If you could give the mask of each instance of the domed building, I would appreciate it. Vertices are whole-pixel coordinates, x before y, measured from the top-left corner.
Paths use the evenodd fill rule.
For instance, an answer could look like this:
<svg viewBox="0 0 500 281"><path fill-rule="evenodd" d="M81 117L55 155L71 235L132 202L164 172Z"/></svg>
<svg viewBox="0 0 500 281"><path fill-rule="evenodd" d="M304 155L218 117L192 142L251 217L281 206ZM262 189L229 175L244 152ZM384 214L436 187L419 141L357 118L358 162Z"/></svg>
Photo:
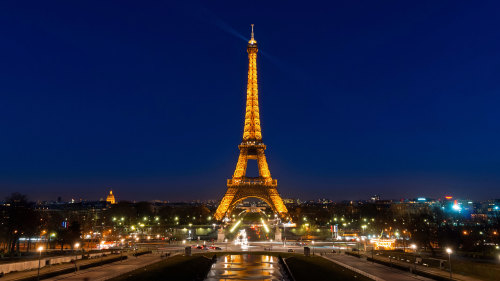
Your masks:
<svg viewBox="0 0 500 281"><path fill-rule="evenodd" d="M106 202L109 202L111 204L115 204L116 202L115 198L113 194L112 190L110 190L109 194L106 199Z"/></svg>

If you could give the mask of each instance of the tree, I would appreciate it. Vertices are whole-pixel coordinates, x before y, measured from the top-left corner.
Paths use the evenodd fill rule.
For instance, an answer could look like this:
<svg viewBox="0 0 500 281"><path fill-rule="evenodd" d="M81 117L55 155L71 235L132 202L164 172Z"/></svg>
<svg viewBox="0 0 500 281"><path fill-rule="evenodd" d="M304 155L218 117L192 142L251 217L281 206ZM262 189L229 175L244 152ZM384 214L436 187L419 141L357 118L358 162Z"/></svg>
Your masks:
<svg viewBox="0 0 500 281"><path fill-rule="evenodd" d="M6 198L7 207L6 207L4 216L5 224L6 238L9 244L9 252L19 252L19 238L23 235L29 237L37 234L40 230L40 220L37 212L35 212L31 206L32 204L28 202L27 196L16 192ZM28 238L28 251L30 246L30 241Z"/></svg>
<svg viewBox="0 0 500 281"><path fill-rule="evenodd" d="M80 240L81 232L81 226L79 222L77 221L72 221L68 226L67 228L60 228L58 231L57 237L57 241L59 242L61 247L61 251L63 251L65 243L66 244L70 244L71 248L73 248L73 246L76 242Z"/></svg>

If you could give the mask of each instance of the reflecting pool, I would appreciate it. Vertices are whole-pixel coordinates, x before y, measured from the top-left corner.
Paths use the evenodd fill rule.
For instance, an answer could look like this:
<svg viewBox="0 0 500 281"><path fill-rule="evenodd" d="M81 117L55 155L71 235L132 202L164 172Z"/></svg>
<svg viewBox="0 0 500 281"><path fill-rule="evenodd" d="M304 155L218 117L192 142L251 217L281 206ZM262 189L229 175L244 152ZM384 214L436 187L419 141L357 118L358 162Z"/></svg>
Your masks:
<svg viewBox="0 0 500 281"><path fill-rule="evenodd" d="M219 257L216 263L212 265L212 267L205 280L209 281L230 280L285 280L281 271L281 267L278 262L278 257L263 255L241 254L242 255L228 255Z"/></svg>

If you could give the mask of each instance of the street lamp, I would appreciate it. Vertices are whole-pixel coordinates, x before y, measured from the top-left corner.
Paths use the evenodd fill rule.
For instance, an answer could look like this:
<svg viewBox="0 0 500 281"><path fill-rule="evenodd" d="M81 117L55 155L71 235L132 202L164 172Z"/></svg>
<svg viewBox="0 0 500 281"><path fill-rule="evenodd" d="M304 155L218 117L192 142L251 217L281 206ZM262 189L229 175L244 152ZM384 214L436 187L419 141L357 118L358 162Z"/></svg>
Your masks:
<svg viewBox="0 0 500 281"><path fill-rule="evenodd" d="M282 238L283 242L283 247L286 247L286 225L287 224L283 223L283 240Z"/></svg>
<svg viewBox="0 0 500 281"><path fill-rule="evenodd" d="M414 256L415 262L414 260L415 267L415 271L416 269L416 251L417 247L416 244L412 244L410 245L411 249L413 249Z"/></svg>
<svg viewBox="0 0 500 281"><path fill-rule="evenodd" d="M75 274L77 271L77 251L80 245L79 243L75 243L74 247L75 251Z"/></svg>
<svg viewBox="0 0 500 281"><path fill-rule="evenodd" d="M226 245L226 253L227 251L228 243L228 239L226 237L225 241Z"/></svg>
<svg viewBox="0 0 500 281"><path fill-rule="evenodd" d="M313 253L314 256L314 243L315 243L313 239L312 241Z"/></svg>
<svg viewBox="0 0 500 281"><path fill-rule="evenodd" d="M123 260L122 255L123 257L123 247L124 239L119 240L121 241L121 245L120 258L120 262L124 261Z"/></svg>
<svg viewBox="0 0 500 281"><path fill-rule="evenodd" d="M450 248L446 248L446 252L448 253L449 257L449 263L450 277L450 281L452 278L452 272L451 259L452 249Z"/></svg>
<svg viewBox="0 0 500 281"><path fill-rule="evenodd" d="M270 245L270 251L272 251L272 244L273 240L271 238L270 240L271 244Z"/></svg>
<svg viewBox="0 0 500 281"><path fill-rule="evenodd" d="M42 251L45 249L41 246L37 248L37 251L39 251L39 262L38 266L37 279L39 281L40 279L40 273L41 261L41 257Z"/></svg>

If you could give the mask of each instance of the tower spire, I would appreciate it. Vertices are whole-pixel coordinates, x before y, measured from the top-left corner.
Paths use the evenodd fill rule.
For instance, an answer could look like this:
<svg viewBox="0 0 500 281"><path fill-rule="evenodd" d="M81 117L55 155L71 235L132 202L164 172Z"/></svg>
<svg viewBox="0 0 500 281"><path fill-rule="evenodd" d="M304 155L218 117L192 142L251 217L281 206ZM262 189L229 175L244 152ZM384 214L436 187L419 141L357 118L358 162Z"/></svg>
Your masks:
<svg viewBox="0 0 500 281"><path fill-rule="evenodd" d="M257 42L254 38L254 24L251 24L251 38L248 43L249 45L249 47L255 46L256 47Z"/></svg>
<svg viewBox="0 0 500 281"><path fill-rule="evenodd" d="M262 141L262 135L261 131L259 110L258 97L257 68L257 62L256 64L258 48L257 42L254 38L253 25L252 23L252 29L251 38L248 44L247 49L249 62L248 69L247 94L245 117L244 129L243 136L243 142L254 141Z"/></svg>

